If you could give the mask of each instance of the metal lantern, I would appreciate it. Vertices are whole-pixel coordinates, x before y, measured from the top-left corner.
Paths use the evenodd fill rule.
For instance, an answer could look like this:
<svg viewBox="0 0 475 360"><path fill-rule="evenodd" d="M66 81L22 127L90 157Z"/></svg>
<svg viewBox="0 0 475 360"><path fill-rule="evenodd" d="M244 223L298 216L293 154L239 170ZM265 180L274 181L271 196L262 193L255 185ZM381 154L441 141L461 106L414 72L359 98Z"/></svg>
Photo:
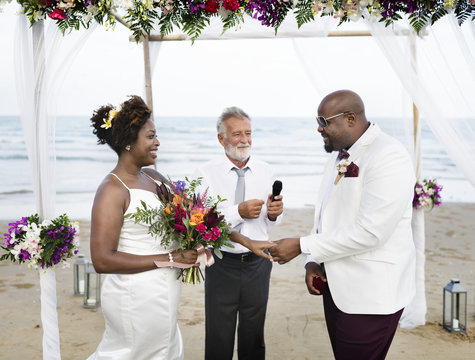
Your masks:
<svg viewBox="0 0 475 360"><path fill-rule="evenodd" d="M85 284L84 301L83 308L96 308L100 306L101 279L101 275L96 272L92 264L90 262L87 266L85 276Z"/></svg>
<svg viewBox="0 0 475 360"><path fill-rule="evenodd" d="M445 286L443 292L443 320L442 324L445 329L451 332L466 332L467 318L467 290L460 284L460 280L456 278L452 278L450 283Z"/></svg>
<svg viewBox="0 0 475 360"><path fill-rule="evenodd" d="M85 287L85 275L86 267L89 261L83 254L79 254L73 266L74 278L74 296L83 296Z"/></svg>

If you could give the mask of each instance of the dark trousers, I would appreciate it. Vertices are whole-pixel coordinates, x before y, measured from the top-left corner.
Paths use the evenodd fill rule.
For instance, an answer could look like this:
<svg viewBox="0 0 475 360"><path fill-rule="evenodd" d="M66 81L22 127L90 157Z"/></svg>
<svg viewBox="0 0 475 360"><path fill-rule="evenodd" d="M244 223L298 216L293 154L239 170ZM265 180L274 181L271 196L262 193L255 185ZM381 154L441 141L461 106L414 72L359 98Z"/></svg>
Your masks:
<svg viewBox="0 0 475 360"><path fill-rule="evenodd" d="M325 317L328 331L334 355L336 360L383 360L386 356L398 325L403 309L400 310L393 314L385 315L357 314L347 314L338 309L334 303L328 287L323 296Z"/></svg>
<svg viewBox="0 0 475 360"><path fill-rule="evenodd" d="M225 256L220 260L215 255L215 264L205 269L205 300L206 322L205 360L230 360L233 356L236 323L238 319L238 359L243 360L252 360L265 359L264 327L269 289L269 283L272 263L251 253L244 261L231 255Z"/></svg>

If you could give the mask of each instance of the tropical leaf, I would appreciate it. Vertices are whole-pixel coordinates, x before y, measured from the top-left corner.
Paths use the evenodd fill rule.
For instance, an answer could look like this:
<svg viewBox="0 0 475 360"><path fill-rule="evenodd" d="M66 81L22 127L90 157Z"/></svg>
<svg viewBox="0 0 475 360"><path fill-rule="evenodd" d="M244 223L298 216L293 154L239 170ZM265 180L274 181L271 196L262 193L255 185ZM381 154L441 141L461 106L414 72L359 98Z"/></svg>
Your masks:
<svg viewBox="0 0 475 360"><path fill-rule="evenodd" d="M410 14L408 19L411 25L416 32L418 35L424 27L428 24L429 20L428 14L415 12L411 14Z"/></svg>
<svg viewBox="0 0 475 360"><path fill-rule="evenodd" d="M300 1L298 2L294 11L297 23L299 28L304 24L313 21L314 19L312 8L314 1L304 0L305 1Z"/></svg>
<svg viewBox="0 0 475 360"><path fill-rule="evenodd" d="M445 7L441 7L438 9L432 14L431 19L431 24L433 24L438 20L442 18L444 16L448 14L447 9L446 11Z"/></svg>

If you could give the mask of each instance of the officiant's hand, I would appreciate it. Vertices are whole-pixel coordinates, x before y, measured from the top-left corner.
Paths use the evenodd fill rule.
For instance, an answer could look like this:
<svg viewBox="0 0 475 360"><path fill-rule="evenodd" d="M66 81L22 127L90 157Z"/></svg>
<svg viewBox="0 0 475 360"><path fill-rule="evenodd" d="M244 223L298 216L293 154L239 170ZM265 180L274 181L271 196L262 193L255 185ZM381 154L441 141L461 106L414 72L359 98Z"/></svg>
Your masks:
<svg viewBox="0 0 475 360"><path fill-rule="evenodd" d="M321 279L325 284L326 282L326 277L322 268L318 263L312 262L308 262L305 266L306 269L305 280L309 293L313 295L322 295L322 291L314 287L314 279L317 277L321 278Z"/></svg>
<svg viewBox="0 0 475 360"><path fill-rule="evenodd" d="M268 194L267 205L267 213L268 219L272 221L276 221L277 217L283 213L283 204L282 200L284 196L280 195L275 196L274 201L272 201L272 194Z"/></svg>
<svg viewBox="0 0 475 360"><path fill-rule="evenodd" d="M272 256L274 261L278 262L280 264L284 264L288 262L297 256L301 253L300 242L300 238L286 238L274 242L276 245L273 247L269 248L269 251Z"/></svg>
<svg viewBox="0 0 475 360"><path fill-rule="evenodd" d="M233 231L230 235L231 240L244 246L257 255L270 261L273 261L272 257L264 251L276 245L271 241L262 241L252 240L236 231Z"/></svg>
<svg viewBox="0 0 475 360"><path fill-rule="evenodd" d="M238 207L238 211L240 216L244 219L255 219L259 217L264 201L259 199L250 199L239 204Z"/></svg>

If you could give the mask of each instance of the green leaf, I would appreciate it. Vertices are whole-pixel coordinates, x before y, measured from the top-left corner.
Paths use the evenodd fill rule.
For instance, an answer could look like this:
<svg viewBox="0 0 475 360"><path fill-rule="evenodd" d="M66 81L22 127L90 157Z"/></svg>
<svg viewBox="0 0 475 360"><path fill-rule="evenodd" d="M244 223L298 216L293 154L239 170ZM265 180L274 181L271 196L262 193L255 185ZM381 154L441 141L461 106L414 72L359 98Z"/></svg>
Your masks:
<svg viewBox="0 0 475 360"><path fill-rule="evenodd" d="M223 257L222 253L221 253L220 249L214 248L214 250L213 251L216 256L220 259L224 258Z"/></svg>
<svg viewBox="0 0 475 360"><path fill-rule="evenodd" d="M312 6L314 2L315 1L303 0L305 1L300 1L298 2L294 11L297 23L299 28L304 24L310 22L314 20L314 16L312 10Z"/></svg>

